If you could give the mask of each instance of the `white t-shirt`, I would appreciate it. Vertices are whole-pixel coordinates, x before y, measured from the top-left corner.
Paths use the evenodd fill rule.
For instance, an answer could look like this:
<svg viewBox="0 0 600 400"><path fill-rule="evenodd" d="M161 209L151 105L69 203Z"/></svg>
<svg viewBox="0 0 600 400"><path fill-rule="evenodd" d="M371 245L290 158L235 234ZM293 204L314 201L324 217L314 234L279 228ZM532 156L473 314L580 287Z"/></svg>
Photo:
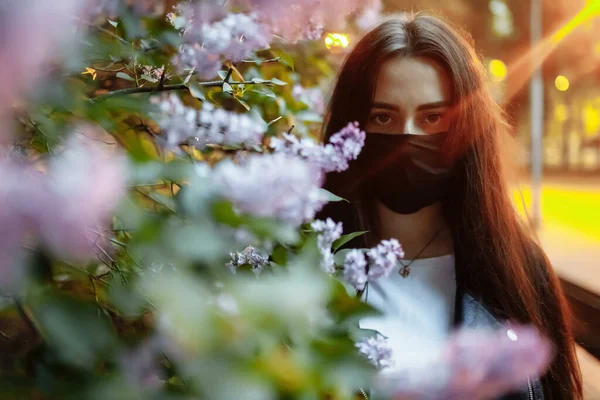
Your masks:
<svg viewBox="0 0 600 400"><path fill-rule="evenodd" d="M404 279L399 273L402 266L399 262L389 277L381 278L368 284L368 288L362 296L363 300L384 313L380 316L362 318L359 322L360 328L376 330L387 338L395 356L401 355L403 363L412 359L421 360L427 355L423 353L425 347L434 353L447 337L453 325L456 290L455 259L453 254L438 257L415 260L410 266L410 275ZM411 260L401 260L406 266ZM386 372L394 371L391 366Z"/></svg>

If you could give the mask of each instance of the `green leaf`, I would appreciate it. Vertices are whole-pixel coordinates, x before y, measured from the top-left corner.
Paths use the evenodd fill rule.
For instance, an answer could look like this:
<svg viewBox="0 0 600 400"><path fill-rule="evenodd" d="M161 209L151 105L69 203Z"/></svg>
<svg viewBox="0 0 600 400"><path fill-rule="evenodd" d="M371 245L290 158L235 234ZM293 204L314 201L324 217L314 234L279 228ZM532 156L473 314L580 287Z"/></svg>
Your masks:
<svg viewBox="0 0 600 400"><path fill-rule="evenodd" d="M117 27L118 26L118 22L117 21L109 20L108 19L109 25L110 23L113 27Z"/></svg>
<svg viewBox="0 0 600 400"><path fill-rule="evenodd" d="M298 231L288 224L282 222L272 218L251 218L248 222L248 228L254 233L260 236L264 236L278 239L281 243L294 244L298 242L300 238Z"/></svg>
<svg viewBox="0 0 600 400"><path fill-rule="evenodd" d="M353 249L342 249L335 253L334 258L336 266L337 265L343 265L345 260L346 255Z"/></svg>
<svg viewBox="0 0 600 400"><path fill-rule="evenodd" d="M153 192L149 192L148 195L150 197L156 202L162 205L170 210L174 212L176 212L176 206L177 208L176 202L173 198L159 193Z"/></svg>
<svg viewBox="0 0 600 400"><path fill-rule="evenodd" d="M173 252L172 254L177 254L178 256L202 262L215 264L223 260L229 254L231 243L213 230L213 224L197 223L186 224L170 227L164 230L164 238L168 241Z"/></svg>
<svg viewBox="0 0 600 400"><path fill-rule="evenodd" d="M343 283L338 280L334 280L332 283L333 287L333 297L328 307L329 311L338 324L344 323L349 324L361 317L369 315L376 315L380 314L374 307L361 301L361 299L356 296L354 289L349 291Z"/></svg>
<svg viewBox="0 0 600 400"><path fill-rule="evenodd" d="M116 75L117 79L118 78L124 79L130 81L135 81L135 79L129 75L123 72L118 72Z"/></svg>
<svg viewBox="0 0 600 400"><path fill-rule="evenodd" d="M225 93L233 93L233 88L229 83L225 82L223 82L222 91Z"/></svg>
<svg viewBox="0 0 600 400"><path fill-rule="evenodd" d="M140 78L150 82L155 83L159 81L155 78L147 74L142 74Z"/></svg>
<svg viewBox="0 0 600 400"><path fill-rule="evenodd" d="M300 121L307 122L314 122L318 123L323 122L323 119L321 115L315 112L304 110L306 111L301 111L296 114L296 118Z"/></svg>
<svg viewBox="0 0 600 400"><path fill-rule="evenodd" d="M188 86L189 91L192 96L204 102L206 101L206 99L203 88L199 85L195 83L189 83Z"/></svg>
<svg viewBox="0 0 600 400"><path fill-rule="evenodd" d="M41 331L49 345L54 349L60 357L71 364L90 368L94 365L97 355L108 350L115 342L107 319L103 313L98 312L98 308L89 304L78 302L71 299L55 297L45 297L32 306L35 316L41 326Z"/></svg>
<svg viewBox="0 0 600 400"><path fill-rule="evenodd" d="M183 82L184 85L187 85L193 75L194 71L195 73L195 68L192 68L188 73L186 77Z"/></svg>
<svg viewBox="0 0 600 400"><path fill-rule="evenodd" d="M295 65L294 58L289 54L282 51L275 51L277 52L273 52L279 57L280 57L280 62L285 65L289 66L294 72L295 70Z"/></svg>
<svg viewBox="0 0 600 400"><path fill-rule="evenodd" d="M344 201L349 202L349 201L330 192L325 189L321 188L319 190L326 196L328 201L331 202L335 202Z"/></svg>
<svg viewBox="0 0 600 400"><path fill-rule="evenodd" d="M250 92L255 93L256 93L269 98L275 99L278 97L273 92L265 88L261 88L259 89L255 89Z"/></svg>
<svg viewBox="0 0 600 400"><path fill-rule="evenodd" d="M279 265L287 265L288 251L284 246L279 245L274 248L274 249L271 256L272 260Z"/></svg>
<svg viewBox="0 0 600 400"><path fill-rule="evenodd" d="M272 78L271 81L273 83L276 85L281 86L287 85L287 82L282 81L276 78Z"/></svg>
<svg viewBox="0 0 600 400"><path fill-rule="evenodd" d="M236 97L236 99L248 112L251 108L250 105L243 100L239 98Z"/></svg>
<svg viewBox="0 0 600 400"><path fill-rule="evenodd" d="M333 242L332 247L332 248L334 252L336 251L345 244L352 240L353 239L362 235L363 235L369 231L358 231L345 235L341 236L340 238Z"/></svg>
<svg viewBox="0 0 600 400"><path fill-rule="evenodd" d="M236 227L240 226L243 223L244 219L239 215L235 212L233 205L230 201L222 200L214 201L212 205L213 218L216 220L214 221Z"/></svg>

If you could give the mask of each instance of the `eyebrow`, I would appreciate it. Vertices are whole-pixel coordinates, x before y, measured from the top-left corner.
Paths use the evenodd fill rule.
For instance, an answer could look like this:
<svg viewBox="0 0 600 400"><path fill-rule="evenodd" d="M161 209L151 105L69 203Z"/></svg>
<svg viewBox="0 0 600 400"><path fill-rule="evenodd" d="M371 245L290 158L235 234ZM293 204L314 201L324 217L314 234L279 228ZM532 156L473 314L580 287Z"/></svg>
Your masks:
<svg viewBox="0 0 600 400"><path fill-rule="evenodd" d="M428 103L417 106L417 111L419 111L437 108L449 107L452 104L448 101L439 101L437 102ZM375 102L372 104L372 108L387 109L396 111L400 111L400 108L394 104L382 102Z"/></svg>

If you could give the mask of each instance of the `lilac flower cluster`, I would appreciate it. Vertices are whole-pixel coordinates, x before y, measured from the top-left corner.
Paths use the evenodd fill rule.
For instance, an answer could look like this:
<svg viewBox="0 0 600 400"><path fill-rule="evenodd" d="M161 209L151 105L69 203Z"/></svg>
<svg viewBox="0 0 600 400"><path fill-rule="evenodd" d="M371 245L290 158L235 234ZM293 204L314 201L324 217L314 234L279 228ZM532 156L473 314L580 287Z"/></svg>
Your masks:
<svg viewBox="0 0 600 400"><path fill-rule="evenodd" d="M184 68L194 68L202 78L210 78L215 76L222 66L222 60L226 59L236 62L248 57L257 50L268 47L271 40L271 34L267 28L259 22L254 14L230 13L223 15L223 10L213 6L208 9L208 4L200 4L196 10L188 5L177 10L184 14L180 17L173 13L168 14L168 20L181 31L185 42L181 47L175 63ZM209 17L203 14L209 11Z"/></svg>
<svg viewBox="0 0 600 400"><path fill-rule="evenodd" d="M38 81L49 68L44 68L44 64L53 58L56 54L56 49L72 43L72 36L69 26L74 26L74 17L81 13L84 3L74 0L59 0L50 2L43 0L23 0L19 1L0 1L0 37L2 37L2 46L0 46L0 64L4 70L0 77L0 121L4 118L3 113L17 99L30 89L35 87Z"/></svg>
<svg viewBox="0 0 600 400"><path fill-rule="evenodd" d="M226 264L226 266L232 273L236 272L237 268L243 265L250 265L254 273L258 275L263 270L265 266L269 265L269 256L261 253L257 249L252 246L248 246L241 252L230 252L231 261Z"/></svg>
<svg viewBox="0 0 600 400"><path fill-rule="evenodd" d="M356 0L346 0L341 2L333 0L305 0L301 2L290 0L244 0L243 3L249 3L253 11L257 13L261 21L268 25L274 33L292 42L300 40L315 40L320 38L325 25L335 30L344 28L346 17L355 11L362 1Z"/></svg>
<svg viewBox="0 0 600 400"><path fill-rule="evenodd" d="M527 326L507 325L497 330L458 330L450 338L431 359L421 365L416 366L413 362L401 362L403 355L397 355L393 372L382 379L378 385L381 390L402 398L445 399L449 400L495 398L525 386L529 377L542 375L552 360L552 348L548 340L541 336L535 328Z"/></svg>
<svg viewBox="0 0 600 400"><path fill-rule="evenodd" d="M202 109L198 110L185 106L177 95L173 94L158 102L160 114L155 117L162 131L161 139L167 148L174 148L181 143L192 144L202 148L209 144L232 146L242 146L246 148L253 148L261 144L266 128L265 124L246 115L229 112L220 108L215 108L212 104L204 103Z"/></svg>
<svg viewBox="0 0 600 400"><path fill-rule="evenodd" d="M75 135L68 141L62 154L50 160L47 174L43 174L24 164L19 164L10 160L5 160L0 163L0 172L5 182L0 192L0 233L2 238L0 248L0 286L13 287L19 283L18 271L12 269L21 254L20 245L27 238L43 242L45 246L64 259L88 260L97 250L103 253L104 237L103 227L107 224L110 214L124 193L126 168L125 161L120 155L109 152L87 137L93 137L98 133L93 129L85 126L84 131L87 136Z"/></svg>
<svg viewBox="0 0 600 400"><path fill-rule="evenodd" d="M349 283L358 290L363 290L368 280L368 276L366 270L368 263L364 253L358 249L352 249L346 254L343 269L343 277L345 281Z"/></svg>
<svg viewBox="0 0 600 400"><path fill-rule="evenodd" d="M350 160L355 160L358 156L364 145L366 135L364 131L360 130L357 122L352 122L338 132L331 136L330 143L324 145L320 145L310 138L303 138L299 139L295 135L284 133L282 138L271 138L270 146L277 153L283 153L298 156L307 160L311 163L319 167L325 173L334 171L341 172L348 168Z"/></svg>
<svg viewBox="0 0 600 400"><path fill-rule="evenodd" d="M345 280L358 290L363 290L367 281L389 276L399 259L404 257L404 253L401 246L396 239L392 239L383 241L375 247L370 249L365 253L357 249L352 250L345 256L343 275Z"/></svg>
<svg viewBox="0 0 600 400"><path fill-rule="evenodd" d="M304 222L312 220L317 211L327 202L326 197L320 189L322 178L318 171L309 163L297 157L293 157L283 154L250 154L242 160L240 164L236 164L229 160L221 161L215 168L212 176L222 195L233 202L240 211L257 216L272 217L297 226Z"/></svg>
<svg viewBox="0 0 600 400"><path fill-rule="evenodd" d="M335 265L333 252L331 247L334 242L341 237L343 229L342 222L336 223L330 218L328 218L324 221L320 220L316 220L311 223L311 227L314 232L318 233L317 240L317 245L322 256L321 265L323 270L331 274L335 273Z"/></svg>
<svg viewBox="0 0 600 400"><path fill-rule="evenodd" d="M323 93L321 89L317 87L313 88L305 88L297 83L292 89L292 95L295 99L300 101L307 105L309 109L321 115L325 112L325 101L323 97Z"/></svg>
<svg viewBox="0 0 600 400"><path fill-rule="evenodd" d="M391 367L393 366L393 354L391 346L389 346L388 341L385 337L378 333L376 336L367 337L356 343L355 344L360 354L364 356L376 367L380 369Z"/></svg>
<svg viewBox="0 0 600 400"><path fill-rule="evenodd" d="M145 15L159 15L164 13L164 6L165 2L162 0L86 0L85 2L89 3L87 6L87 14L91 17L104 16L115 20L119 15L119 9L122 7L128 7L135 13L140 16Z"/></svg>

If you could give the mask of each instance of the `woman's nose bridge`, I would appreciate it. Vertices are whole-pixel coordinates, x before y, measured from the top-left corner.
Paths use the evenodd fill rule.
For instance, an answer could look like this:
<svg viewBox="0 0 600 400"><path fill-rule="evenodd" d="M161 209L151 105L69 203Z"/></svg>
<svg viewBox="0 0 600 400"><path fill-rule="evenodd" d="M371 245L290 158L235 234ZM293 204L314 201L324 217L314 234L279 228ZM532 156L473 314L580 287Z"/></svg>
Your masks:
<svg viewBox="0 0 600 400"><path fill-rule="evenodd" d="M418 127L416 123L415 122L415 117L410 115L407 115L403 122L403 132L407 134L419 134Z"/></svg>

